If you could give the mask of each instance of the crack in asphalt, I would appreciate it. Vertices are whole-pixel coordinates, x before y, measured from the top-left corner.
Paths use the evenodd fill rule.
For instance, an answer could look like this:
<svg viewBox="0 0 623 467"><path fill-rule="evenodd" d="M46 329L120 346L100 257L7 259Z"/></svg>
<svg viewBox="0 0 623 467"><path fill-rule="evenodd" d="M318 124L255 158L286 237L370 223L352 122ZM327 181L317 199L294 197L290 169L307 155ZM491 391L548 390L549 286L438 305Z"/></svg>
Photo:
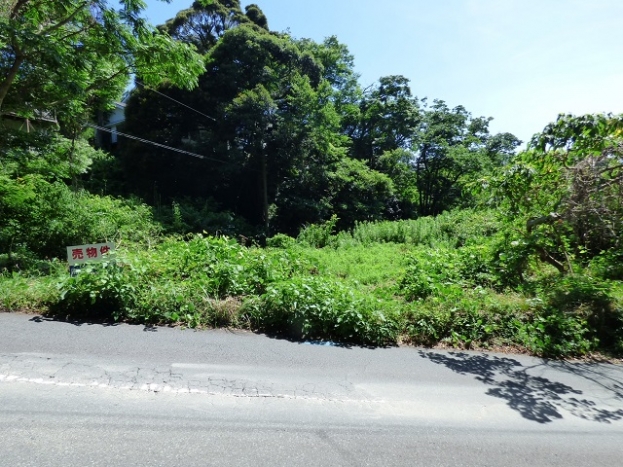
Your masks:
<svg viewBox="0 0 623 467"><path fill-rule="evenodd" d="M203 367L198 368L201 374L191 368L180 369L178 364L153 367L125 367L117 365L114 369L102 364L26 354L2 354L0 358L0 383L23 382L36 384L75 387L89 387L108 388L148 392L183 393L226 396L240 398L270 398L315 400L329 402L383 402L359 391L348 381L324 382L319 384L297 381L273 381L232 378L222 375L206 374Z"/></svg>

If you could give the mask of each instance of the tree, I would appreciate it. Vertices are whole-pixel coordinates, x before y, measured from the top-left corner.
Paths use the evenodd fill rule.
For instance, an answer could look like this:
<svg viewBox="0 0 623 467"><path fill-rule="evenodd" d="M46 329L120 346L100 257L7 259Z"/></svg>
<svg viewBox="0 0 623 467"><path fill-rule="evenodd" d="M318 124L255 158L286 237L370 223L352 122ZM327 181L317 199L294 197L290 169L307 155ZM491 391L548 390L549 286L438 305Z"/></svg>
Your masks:
<svg viewBox="0 0 623 467"><path fill-rule="evenodd" d="M520 229L522 240L540 260L553 266L562 273L572 273L574 260L586 261L605 251L614 250L620 251L622 245L623 217L623 115L599 114L579 116L562 115L533 138L527 150L518 155L512 166L501 176L492 178L493 186L502 197L504 211L508 221Z"/></svg>
<svg viewBox="0 0 623 467"><path fill-rule="evenodd" d="M414 134L417 130L421 121L421 115L417 99L412 97L408 79L402 76L388 76L380 79L378 86L366 91L359 104L359 112L355 115L347 116L345 120L346 128L346 133L352 140L351 157L366 161L371 168L378 168L378 160L385 152L410 147Z"/></svg>
<svg viewBox="0 0 623 467"><path fill-rule="evenodd" d="M354 72L354 58L345 45L339 42L336 36L329 36L321 44L309 39L301 39L296 42L299 48L312 54L315 59L322 67L322 78L330 85L332 90L329 99L342 120L350 122L357 118L359 111L359 103L362 98L362 92L358 83L359 75Z"/></svg>
<svg viewBox="0 0 623 467"><path fill-rule="evenodd" d="M144 5L143 1L128 0L122 1L120 11L110 7L106 0L17 0L4 7L3 14L0 18L0 116L11 112L26 116L36 112L56 112L61 119L72 120L98 108L103 109L110 107L119 96L132 73L138 74L146 84L155 85L166 80L177 86L191 88L196 85L198 76L203 69L203 63L191 46L173 40L169 35L155 31L140 15Z"/></svg>
<svg viewBox="0 0 623 467"><path fill-rule="evenodd" d="M272 34L256 26L243 25L228 32L210 53L204 91L219 103L214 106L223 116L217 125L219 137L230 142L227 158L238 161L236 166L247 172L239 174L238 179L249 180L242 196L238 209L245 210L247 218L263 224L265 231L269 226L269 204L279 209L278 199L288 198L284 182L304 164L311 165L317 146L314 141L323 125L323 107L327 104L321 82L321 67L310 53L300 50L289 37Z"/></svg>
<svg viewBox="0 0 623 467"><path fill-rule="evenodd" d="M208 52L228 30L251 20L242 12L239 0L205 0L194 2L190 8L178 12L175 17L158 27L160 31L165 31L174 38L183 42L194 45L201 54Z"/></svg>
<svg viewBox="0 0 623 467"><path fill-rule="evenodd" d="M269 204L275 204L282 183L314 146L309 140L317 135L317 127L305 123L320 121L320 109L329 104L326 95L326 87L321 86L321 67L310 53L299 49L290 37L271 33L252 23L245 23L226 31L206 55L207 72L201 76L198 88L192 92L176 91L167 87L158 90L202 112L205 117L200 117L150 91L139 91L131 100L127 109L128 131L175 147L185 147L208 157L198 171L192 162L180 164L158 175L157 179L168 178L173 173L187 181L182 184L176 183L178 194L211 195L222 201L225 208L236 211L257 225L267 225ZM163 153L159 161L148 155L152 167L144 167L151 173L162 162L175 160L173 155ZM136 161L136 152L131 158Z"/></svg>
<svg viewBox="0 0 623 467"><path fill-rule="evenodd" d="M490 136L486 141L485 148L487 155L496 166L503 166L508 164L516 154L517 149L523 142L511 133L506 132Z"/></svg>
<svg viewBox="0 0 623 467"><path fill-rule="evenodd" d="M460 202L465 202L469 195L465 189L467 183L499 166L521 142L511 134L490 136L488 127L491 118L480 117L474 118L462 105L451 109L442 100L434 100L432 106L426 108L423 113L422 124L414 141L413 149L415 153L413 163L416 176L417 199L416 201L418 215L436 215L455 206Z"/></svg>
<svg viewBox="0 0 623 467"><path fill-rule="evenodd" d="M246 15L250 20L252 22L259 27L268 31L269 30L267 18L266 17L260 8L257 4L250 4L245 7L245 11Z"/></svg>
<svg viewBox="0 0 623 467"><path fill-rule="evenodd" d="M336 165L335 172L332 177L332 188L335 192L333 198L334 212L340 220L339 224L341 228L352 228L357 221L378 221L384 219L387 213L388 203L394 195L394 188L391 179L386 175L375 170L370 169L364 162L346 157L340 160Z"/></svg>

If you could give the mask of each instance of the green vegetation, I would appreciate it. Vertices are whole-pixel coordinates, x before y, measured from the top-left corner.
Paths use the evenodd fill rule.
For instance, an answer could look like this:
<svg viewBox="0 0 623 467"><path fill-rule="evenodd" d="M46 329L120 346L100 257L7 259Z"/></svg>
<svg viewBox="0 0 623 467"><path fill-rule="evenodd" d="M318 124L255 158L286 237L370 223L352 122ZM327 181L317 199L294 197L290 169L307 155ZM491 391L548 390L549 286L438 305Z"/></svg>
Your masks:
<svg viewBox="0 0 623 467"><path fill-rule="evenodd" d="M618 258L610 260L604 254L580 272L562 276L555 268L535 260L528 260L529 277L516 287L507 286L506 263L495 254L503 232L487 225L492 212L471 213L466 223L464 210L409 222L411 232L426 233L420 237L405 235L402 242L383 241L389 227L386 222L364 225L365 236L356 230L330 235L322 249L309 245L309 229L322 230L328 226L309 226L298 240L282 235L269 239L267 248L243 246L230 239L198 235L185 238L161 237L150 245L129 241L121 245L113 261L89 267L71 278L60 262L39 262L49 266L45 273L37 272L34 265L28 272L5 274L0 278L0 306L5 309L43 311L61 318L89 320L119 320L150 324L176 324L191 327L240 327L296 338L330 340L349 344L384 345L406 342L421 345L441 344L463 348L492 348L511 347L549 356L575 356L598 352L619 355L623 350L623 287L619 281L608 278L613 266L618 267ZM456 235L450 238L444 228L431 235L431 225L451 226ZM459 247L462 234L471 242ZM482 235L472 233L477 225Z"/></svg>
<svg viewBox="0 0 623 467"><path fill-rule="evenodd" d="M107 320L200 327L239 327L297 339L331 340L348 345L443 345L464 348L512 348L546 356L623 355L623 115L560 116L516 155L520 143L511 133L489 134L487 117L474 117L462 106L451 109L442 101L415 98L404 76L386 76L368 90L360 87L349 50L333 36L320 43L269 31L268 20L256 4L242 11L238 1L198 1L156 30L140 19L140 2L125 2L121 13L103 3L11 1L0 17L0 304L0 310L42 312L62 319ZM129 95L124 132L159 143L160 147L127 140L109 153L93 148L94 136L87 123L101 118L122 92L131 70L140 85ZM66 245L114 241L118 250L108 261L88 265L71 278L63 261ZM58 127L28 132L17 130L16 119L36 119L42 115L58 115ZM164 144L187 152L176 153L164 148Z"/></svg>

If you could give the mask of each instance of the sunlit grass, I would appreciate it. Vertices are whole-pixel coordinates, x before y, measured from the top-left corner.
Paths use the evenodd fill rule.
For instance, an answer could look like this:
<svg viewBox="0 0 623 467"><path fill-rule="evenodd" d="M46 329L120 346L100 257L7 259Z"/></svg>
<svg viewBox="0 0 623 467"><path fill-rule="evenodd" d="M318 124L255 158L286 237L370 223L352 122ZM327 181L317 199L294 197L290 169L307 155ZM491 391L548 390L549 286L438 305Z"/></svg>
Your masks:
<svg viewBox="0 0 623 467"><path fill-rule="evenodd" d="M317 274L344 281L353 284L357 284L366 290L375 292L387 296L393 293L397 281L404 275L407 263L406 254L411 247L402 244L384 243L375 243L368 245L358 245L345 247L316 249L310 248L303 250L304 257L317 268Z"/></svg>

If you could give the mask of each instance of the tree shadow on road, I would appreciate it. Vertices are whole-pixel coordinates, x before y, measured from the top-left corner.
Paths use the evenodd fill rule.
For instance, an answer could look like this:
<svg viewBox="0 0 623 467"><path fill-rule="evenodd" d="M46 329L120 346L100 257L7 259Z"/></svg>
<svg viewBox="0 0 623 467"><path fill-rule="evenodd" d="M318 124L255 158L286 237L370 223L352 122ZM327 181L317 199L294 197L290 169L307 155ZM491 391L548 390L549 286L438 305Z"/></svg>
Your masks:
<svg viewBox="0 0 623 467"><path fill-rule="evenodd" d="M37 315L30 319L29 321L37 323L52 322L61 322L71 324L79 327L85 325L91 326L93 325L97 325L105 327L114 327L124 323L112 320L113 319L101 319L93 318L89 319L85 318L77 318L69 316L51 315ZM159 326L148 324L144 325L136 325L139 326L143 326L143 332L157 332Z"/></svg>
<svg viewBox="0 0 623 467"><path fill-rule="evenodd" d="M607 423L623 419L623 409L613 410L599 407L597 403L583 397L583 392L568 385L542 377L530 375L527 371L546 364L525 367L516 359L480 354L470 354L463 352L450 352L446 354L420 351L420 355L434 363L441 364L461 375L472 375L488 387L486 394L506 401L508 406L519 413L523 418L542 424L552 422L557 419L562 419L564 411L585 420ZM601 384L615 400L623 400L623 392L619 381L613 378L609 385ZM570 363L570 373L583 376L581 367L574 368Z"/></svg>
<svg viewBox="0 0 623 467"><path fill-rule="evenodd" d="M364 346L341 342L335 342L327 340L306 340L300 336L287 332L267 331L255 330L255 334L263 335L270 339L282 340L301 345L306 345L329 346L350 349L354 347L366 347Z"/></svg>
<svg viewBox="0 0 623 467"><path fill-rule="evenodd" d="M623 372L619 371L621 367L609 364L603 364L597 365L590 363L581 362L549 361L544 364L558 371L567 373L587 380L604 389L612 394L613 398L623 402Z"/></svg>
<svg viewBox="0 0 623 467"><path fill-rule="evenodd" d="M91 325L100 325L106 327L119 325L120 323L116 322L112 320L100 319L87 319L81 318L79 319L68 316L64 317L59 315L36 315L28 321L39 323L48 322L62 322L74 325L74 326Z"/></svg>

